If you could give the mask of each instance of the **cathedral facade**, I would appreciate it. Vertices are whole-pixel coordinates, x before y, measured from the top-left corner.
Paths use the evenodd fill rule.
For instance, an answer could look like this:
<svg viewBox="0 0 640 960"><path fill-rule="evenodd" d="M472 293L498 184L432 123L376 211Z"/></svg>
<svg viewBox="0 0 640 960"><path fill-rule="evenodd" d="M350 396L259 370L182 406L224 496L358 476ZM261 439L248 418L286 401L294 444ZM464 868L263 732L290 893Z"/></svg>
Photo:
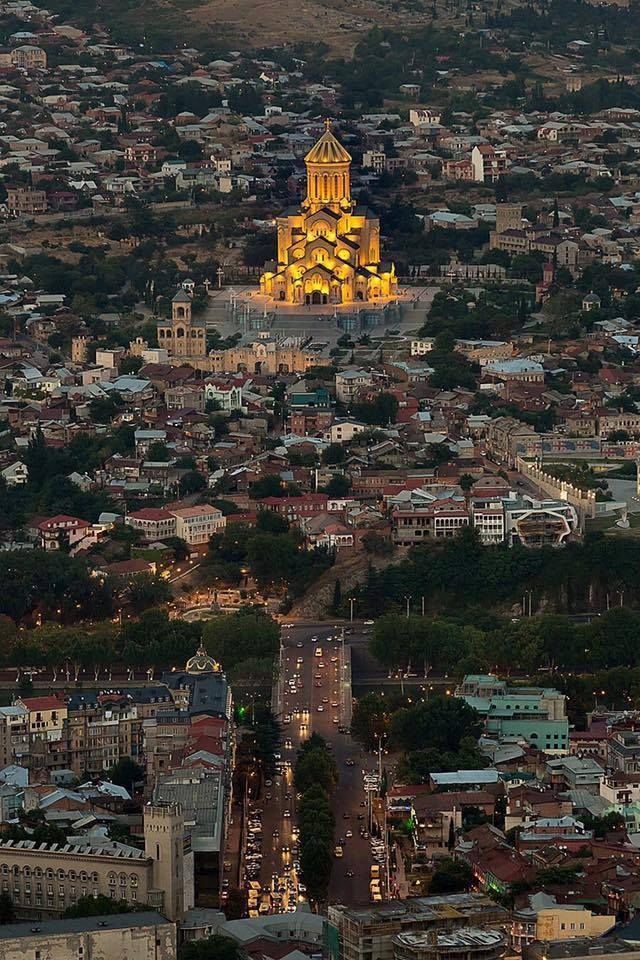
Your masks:
<svg viewBox="0 0 640 960"><path fill-rule="evenodd" d="M380 224L367 208L356 207L351 198L350 167L352 158L332 133L328 120L325 132L305 158L307 173L307 194L299 211L277 217L277 261L267 262L260 280L261 293L274 301L287 304L312 305L370 302L386 302L397 295L397 280L393 265L380 262Z"/></svg>

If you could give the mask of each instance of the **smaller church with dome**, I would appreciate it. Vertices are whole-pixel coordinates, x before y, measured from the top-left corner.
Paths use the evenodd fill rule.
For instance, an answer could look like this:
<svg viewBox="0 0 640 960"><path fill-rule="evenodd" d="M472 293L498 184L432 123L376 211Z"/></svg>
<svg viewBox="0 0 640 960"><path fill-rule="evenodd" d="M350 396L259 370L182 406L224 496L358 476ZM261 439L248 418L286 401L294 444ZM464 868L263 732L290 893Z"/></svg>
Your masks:
<svg viewBox="0 0 640 960"><path fill-rule="evenodd" d="M173 692L175 702L182 709L186 709L191 716L201 713L232 719L233 705L231 690L221 666L206 650L202 642L194 654L187 660L184 670L174 671L164 674L162 679Z"/></svg>
<svg viewBox="0 0 640 960"><path fill-rule="evenodd" d="M326 130L306 156L307 184L306 197L299 210L288 212L277 218L277 259L266 263L260 281L261 293L276 302L293 305L314 305L356 303L384 303L397 296L397 280L393 264L383 263L380 258L380 221L366 208L356 206L351 197L350 169L352 158L332 132L330 121L326 121Z"/></svg>

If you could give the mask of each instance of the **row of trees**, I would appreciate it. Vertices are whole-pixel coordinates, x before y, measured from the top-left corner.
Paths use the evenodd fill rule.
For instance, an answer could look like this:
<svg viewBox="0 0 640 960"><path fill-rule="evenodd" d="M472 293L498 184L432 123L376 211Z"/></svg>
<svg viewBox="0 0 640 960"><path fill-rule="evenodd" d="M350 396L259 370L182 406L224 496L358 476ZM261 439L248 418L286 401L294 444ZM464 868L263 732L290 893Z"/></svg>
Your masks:
<svg viewBox="0 0 640 960"><path fill-rule="evenodd" d="M333 863L333 852L335 820L330 801L337 785L338 775L336 764L323 738L314 733L302 746L298 754L294 772L296 790L302 794L298 809L301 874L306 885L308 898L315 903L326 902Z"/></svg>
<svg viewBox="0 0 640 960"><path fill-rule="evenodd" d="M534 607L570 613L589 611L600 612L623 601L630 607L640 606L640 541L633 537L606 538L599 533L587 534L582 543L570 543L562 551L549 547L533 550L520 546L482 546L474 528L464 527L456 538L438 543L432 543L412 549L407 559L380 571L371 570L364 586L356 591L358 610L362 616L378 617L392 610L404 611L407 595L415 603L424 595L426 608L431 614L459 616L466 611L477 610L467 621L484 625L488 611L508 608L521 601L525 591L532 591Z"/></svg>
<svg viewBox="0 0 640 960"><path fill-rule="evenodd" d="M273 661L278 649L279 633L277 624L263 613L251 608L244 608L232 615L215 617L205 623L171 619L164 609L152 609L144 612L139 619L122 622L103 621L89 628L50 626L29 630L18 629L10 619L0 619L0 666L50 668L54 682L63 677L76 682L84 671L91 671L97 680L101 673L121 665L154 671L166 667L181 668L202 639L225 670L243 679L266 676L270 680Z"/></svg>
<svg viewBox="0 0 640 960"><path fill-rule="evenodd" d="M394 613L386 614L377 621L370 643L370 649L376 659L390 671L410 672L427 678L433 673L457 676L470 672L494 670L504 676L516 671L528 675L540 670L585 673L621 667L628 668L640 667L640 653L636 639L640 630L640 612L617 605L588 623L577 623L563 615L543 615L513 621L489 617L475 626L467 622L465 617L432 619L415 615L403 618ZM615 598L620 600L624 594L618 593Z"/></svg>

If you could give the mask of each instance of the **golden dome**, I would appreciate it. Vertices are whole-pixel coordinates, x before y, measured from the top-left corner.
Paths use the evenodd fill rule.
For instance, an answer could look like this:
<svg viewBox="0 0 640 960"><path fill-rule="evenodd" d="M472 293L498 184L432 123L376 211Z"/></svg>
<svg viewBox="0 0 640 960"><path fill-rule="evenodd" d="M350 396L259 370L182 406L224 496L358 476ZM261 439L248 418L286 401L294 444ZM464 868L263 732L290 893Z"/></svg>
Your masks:
<svg viewBox="0 0 640 960"><path fill-rule="evenodd" d="M333 134L330 129L331 121L327 120L325 132L308 153L305 158L305 163L318 164L339 164L350 163L352 159L350 155Z"/></svg>
<svg viewBox="0 0 640 960"><path fill-rule="evenodd" d="M185 669L187 673L192 674L216 673L221 672L221 666L212 658L208 654L202 643L201 643L195 655L187 661Z"/></svg>

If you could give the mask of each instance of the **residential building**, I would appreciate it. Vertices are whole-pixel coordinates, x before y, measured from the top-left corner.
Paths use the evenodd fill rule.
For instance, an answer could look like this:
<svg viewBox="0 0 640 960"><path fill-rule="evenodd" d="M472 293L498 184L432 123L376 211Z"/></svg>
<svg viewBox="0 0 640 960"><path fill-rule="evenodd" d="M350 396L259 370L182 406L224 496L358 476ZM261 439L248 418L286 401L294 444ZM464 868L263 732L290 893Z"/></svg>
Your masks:
<svg viewBox="0 0 640 960"><path fill-rule="evenodd" d="M143 508L128 514L125 518L125 523L142 532L144 541L151 542L176 536L177 522L175 515L161 508Z"/></svg>
<svg viewBox="0 0 640 960"><path fill-rule="evenodd" d="M410 347L411 356L424 356L433 350L434 342L434 338L428 337L430 338L412 339Z"/></svg>
<svg viewBox="0 0 640 960"><path fill-rule="evenodd" d="M41 521L37 525L39 545L45 550L70 550L87 536L91 528L91 524L82 519L61 514Z"/></svg>
<svg viewBox="0 0 640 960"><path fill-rule="evenodd" d="M473 147L471 154L471 162L473 169L473 178L475 182L486 183L495 182L506 173L509 166L508 156L506 150L497 149L488 144L480 144Z"/></svg>
<svg viewBox="0 0 640 960"><path fill-rule="evenodd" d="M564 940L579 938L597 938L602 936L614 927L616 922L615 916L595 914L587 907L580 904L558 904L554 896L542 892L529 895L529 904L514 911L511 929L511 944L516 953L522 953L525 948L535 941Z"/></svg>
<svg viewBox="0 0 640 960"><path fill-rule="evenodd" d="M350 405L357 397L358 394L363 388L371 386L373 382L373 376L371 372L359 369L353 369L349 368L338 372L335 377L336 395L338 401L346 405Z"/></svg>
<svg viewBox="0 0 640 960"><path fill-rule="evenodd" d="M582 789L598 795L600 790L600 785L604 776L604 771L601 765L595 760L589 757L564 756L548 760L546 766L546 775L553 786L569 790Z"/></svg>
<svg viewBox="0 0 640 960"><path fill-rule="evenodd" d="M204 384L204 395L205 401L214 401L222 412L233 412L242 410L243 404L243 386L216 380L207 379Z"/></svg>
<svg viewBox="0 0 640 960"><path fill-rule="evenodd" d="M469 928L491 928L506 920L506 911L481 892L443 896L410 898L366 908L348 907L340 904L330 905L328 911L327 932L325 945L329 960L395 960L395 938L400 935L431 933L434 938L439 934L449 934Z"/></svg>
<svg viewBox="0 0 640 960"><path fill-rule="evenodd" d="M212 536L223 531L226 526L226 518L219 509L207 504L202 504L198 506L173 509L169 511L176 521L176 535L190 545L198 545L207 544Z"/></svg>
<svg viewBox="0 0 640 960"><path fill-rule="evenodd" d="M535 941L524 948L523 953L524 960L636 960L638 951L637 942L629 942L613 937L602 937L594 939L586 937L567 940L563 938L551 941Z"/></svg>
<svg viewBox="0 0 640 960"><path fill-rule="evenodd" d="M157 912L146 911L137 913L124 913L116 915L61 919L45 919L36 925L13 923L0 926L0 960L23 960L27 957L40 959L53 956L58 960L81 960L98 956L103 960L121 960L125 956L135 957L139 960L176 960L177 951L176 934L176 925Z"/></svg>
<svg viewBox="0 0 640 960"><path fill-rule="evenodd" d="M10 214L17 217L22 216L31 216L46 213L48 204L46 191L24 186L14 186L12 187L7 187L7 207Z"/></svg>
<svg viewBox="0 0 640 960"><path fill-rule="evenodd" d="M506 938L503 931L470 927L446 933L438 933L434 935L429 931L421 933L399 933L393 939L393 960L450 960L454 957L464 960L498 960L506 953Z"/></svg>
<svg viewBox="0 0 640 960"><path fill-rule="evenodd" d="M566 716L566 697L553 688L509 688L505 682L491 676L468 675L456 689L455 695L461 697L484 717L487 735L494 737L518 737L547 754L565 754L568 750L568 720Z"/></svg>
<svg viewBox="0 0 640 960"><path fill-rule="evenodd" d="M11 897L17 916L36 920L60 917L68 907L84 897L100 895L133 903L143 903L161 911L171 920L177 921L192 904L184 898L183 868L184 848L184 820L178 808L170 805L155 807L147 805L144 818L145 850L108 841L100 843L36 844L31 841L0 841L0 891Z"/></svg>
<svg viewBox="0 0 640 960"><path fill-rule="evenodd" d="M607 742L606 765L611 771L631 775L640 774L640 731L625 729L618 729L611 732Z"/></svg>

